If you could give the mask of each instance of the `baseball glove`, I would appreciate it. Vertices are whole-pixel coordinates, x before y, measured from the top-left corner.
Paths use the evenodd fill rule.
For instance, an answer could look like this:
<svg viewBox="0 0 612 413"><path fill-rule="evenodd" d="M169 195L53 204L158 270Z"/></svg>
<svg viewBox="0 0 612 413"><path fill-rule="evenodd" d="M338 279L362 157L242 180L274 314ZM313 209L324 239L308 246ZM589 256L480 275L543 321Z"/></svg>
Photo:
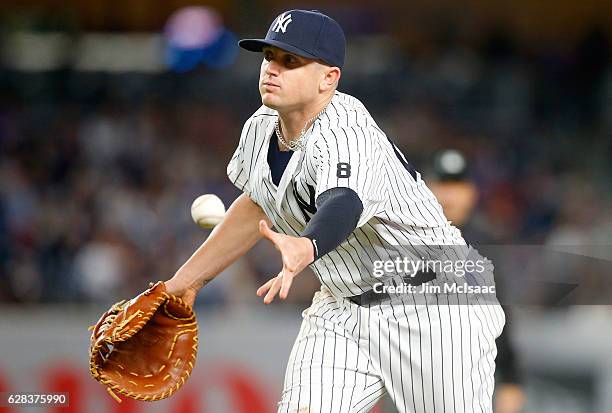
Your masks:
<svg viewBox="0 0 612 413"><path fill-rule="evenodd" d="M179 298L166 292L165 284L160 281L130 301L122 301L115 304L103 314L95 326L90 327L92 331L89 356L90 371L93 377L107 387L108 393L120 402L117 393L142 401L154 401L169 397L183 385L193 369L197 353L198 329L196 318L192 309Z"/></svg>

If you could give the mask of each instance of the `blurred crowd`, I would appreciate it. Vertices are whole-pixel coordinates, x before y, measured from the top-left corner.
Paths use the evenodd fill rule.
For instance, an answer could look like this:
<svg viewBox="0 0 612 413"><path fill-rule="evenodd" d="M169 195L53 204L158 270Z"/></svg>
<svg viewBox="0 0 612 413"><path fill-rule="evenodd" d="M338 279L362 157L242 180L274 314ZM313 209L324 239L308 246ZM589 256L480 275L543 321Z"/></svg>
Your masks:
<svg viewBox="0 0 612 413"><path fill-rule="evenodd" d="M201 68L190 74L133 75L98 75L64 71L52 74L20 74L4 69L0 74L0 302L106 302L138 292L150 281L169 278L208 234L193 224L189 211L192 200L202 193L217 193L228 206L239 193L226 178L225 169L238 140L243 121L258 107L257 80L258 67L254 64L252 79L234 79L230 75ZM606 33L593 27L571 50L529 50L516 46L504 32L492 31L478 47L443 36L424 53L397 55L392 65L371 75L352 73L348 66L339 88L358 97L418 170L428 176L434 153L441 148L457 148L467 155L470 176L479 188L480 196L472 222L477 242L507 244L612 244L612 165L612 46ZM263 240L252 252L203 290L200 304L254 303L256 286L278 272L281 262L275 250ZM293 288L291 300L306 302L317 283L312 274L302 274L303 289Z"/></svg>

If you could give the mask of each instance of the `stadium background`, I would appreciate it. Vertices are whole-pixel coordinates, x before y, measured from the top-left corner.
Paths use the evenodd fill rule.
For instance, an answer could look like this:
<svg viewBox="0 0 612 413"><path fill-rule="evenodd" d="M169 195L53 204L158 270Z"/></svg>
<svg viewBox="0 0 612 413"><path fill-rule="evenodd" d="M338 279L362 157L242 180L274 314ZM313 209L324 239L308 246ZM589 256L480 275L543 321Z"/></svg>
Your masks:
<svg viewBox="0 0 612 413"><path fill-rule="evenodd" d="M504 245L570 245L590 256L590 246L604 247L600 257L609 264L612 241L612 138L612 10L606 1L451 1L373 2L185 1L3 1L0 7L0 336L0 391L71 391L71 408L57 411L152 411L135 402L116 405L87 374L87 329L104 306L142 290L149 281L168 278L207 235L190 221L189 206L197 194L216 193L228 204L239 194L225 177L225 167L236 144L242 123L259 104L257 85L259 56L237 52L235 38L262 35L275 14L292 6L319 9L335 17L347 31L349 46L340 89L361 99L414 165L428 176L436 151L450 147L464 151L469 161L469 174L481 192L473 222L486 243ZM280 389L286 360L299 326L299 316L317 284L312 274L301 274L288 302L264 308L255 295L256 286L279 269L275 250L264 242L202 291L197 305L202 323L200 358L193 379L177 397L157 405L153 411L271 412ZM590 288L581 305L517 305L513 338L525 376L529 412L608 412L612 410L611 304L612 286L608 272L590 277L579 268L574 271Z"/></svg>

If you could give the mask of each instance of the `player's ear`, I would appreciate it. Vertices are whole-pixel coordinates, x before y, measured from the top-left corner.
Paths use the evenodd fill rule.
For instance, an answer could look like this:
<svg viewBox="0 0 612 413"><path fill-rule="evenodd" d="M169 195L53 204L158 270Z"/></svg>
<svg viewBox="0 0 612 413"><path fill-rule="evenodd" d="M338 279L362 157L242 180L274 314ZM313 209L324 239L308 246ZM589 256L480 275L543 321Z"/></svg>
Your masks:
<svg viewBox="0 0 612 413"><path fill-rule="evenodd" d="M337 67L327 66L323 66L323 74L322 81L320 85L321 91L328 91L331 89L336 89L341 75L341 70Z"/></svg>

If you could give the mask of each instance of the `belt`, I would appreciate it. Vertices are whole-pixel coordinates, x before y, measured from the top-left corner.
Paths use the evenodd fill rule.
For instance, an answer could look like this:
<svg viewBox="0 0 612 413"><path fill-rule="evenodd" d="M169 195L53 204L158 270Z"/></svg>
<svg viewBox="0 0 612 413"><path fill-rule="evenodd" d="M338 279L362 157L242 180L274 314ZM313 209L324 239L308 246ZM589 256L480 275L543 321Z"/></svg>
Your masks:
<svg viewBox="0 0 612 413"><path fill-rule="evenodd" d="M352 296L346 298L356 304L362 306L364 306L376 303L377 304L383 301L391 299L390 295L385 292L378 293L371 289L359 295ZM406 276L402 278L405 284L413 286L417 286L435 279L436 275L434 271L418 271L413 278L413 276Z"/></svg>

